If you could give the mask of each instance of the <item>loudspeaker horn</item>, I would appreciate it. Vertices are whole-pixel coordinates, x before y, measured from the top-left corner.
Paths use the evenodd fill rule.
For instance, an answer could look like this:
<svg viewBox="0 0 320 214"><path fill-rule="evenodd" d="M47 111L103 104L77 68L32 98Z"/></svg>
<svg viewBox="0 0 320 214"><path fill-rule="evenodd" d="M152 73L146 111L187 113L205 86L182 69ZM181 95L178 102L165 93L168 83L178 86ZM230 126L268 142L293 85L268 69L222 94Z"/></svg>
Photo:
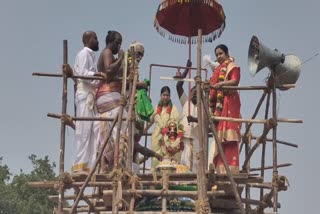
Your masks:
<svg viewBox="0 0 320 214"><path fill-rule="evenodd" d="M278 85L289 84L295 84L299 77L301 69L301 63L300 59L296 56L291 54L285 56L285 60L284 63L276 65L274 69L276 83L277 87Z"/></svg>
<svg viewBox="0 0 320 214"><path fill-rule="evenodd" d="M284 62L285 58L284 54L280 53L277 49L273 50L269 48L262 44L256 36L252 36L249 47L248 56L248 61L249 71L251 75L252 76L253 76L258 72L264 68L268 66L270 68L274 66Z"/></svg>

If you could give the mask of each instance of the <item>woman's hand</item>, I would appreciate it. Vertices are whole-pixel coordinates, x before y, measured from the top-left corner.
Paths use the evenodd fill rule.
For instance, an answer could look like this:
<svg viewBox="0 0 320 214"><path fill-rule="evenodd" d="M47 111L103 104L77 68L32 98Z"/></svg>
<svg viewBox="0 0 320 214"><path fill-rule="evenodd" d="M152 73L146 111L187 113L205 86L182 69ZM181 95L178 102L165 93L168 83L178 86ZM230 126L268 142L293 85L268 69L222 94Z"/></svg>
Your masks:
<svg viewBox="0 0 320 214"><path fill-rule="evenodd" d="M224 84L223 82L219 82L213 85L213 86L217 88L221 88Z"/></svg>

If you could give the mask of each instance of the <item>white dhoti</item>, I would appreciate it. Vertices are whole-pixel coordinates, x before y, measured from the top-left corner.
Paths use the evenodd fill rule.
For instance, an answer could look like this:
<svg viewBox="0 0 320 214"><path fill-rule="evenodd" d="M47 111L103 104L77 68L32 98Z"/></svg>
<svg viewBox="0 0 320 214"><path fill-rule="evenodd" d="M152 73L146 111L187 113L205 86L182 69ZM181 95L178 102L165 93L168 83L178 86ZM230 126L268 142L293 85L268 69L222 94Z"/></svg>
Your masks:
<svg viewBox="0 0 320 214"><path fill-rule="evenodd" d="M114 143L116 140L116 134L118 129L117 124L116 124L113 129L110 136L108 143L103 152L105 158L106 158L109 170L110 169L112 169L114 164ZM113 121L101 121L100 124L100 143L101 147L105 142L107 137L107 131L111 129ZM100 96L97 100L97 106L100 106L106 103L114 101L116 98L116 100L120 99L120 94L115 92L113 92ZM100 113L100 117L112 118L116 118L118 115L120 109L120 105L112 109L102 113ZM121 125L120 134L124 132L125 126L126 126L124 120ZM127 112L124 107L123 109L123 113L122 118L126 118L127 116Z"/></svg>
<svg viewBox="0 0 320 214"><path fill-rule="evenodd" d="M93 166L96 159L97 152L99 141L99 121L76 121L75 124L76 125L75 132L75 151L76 155L75 160L72 167L72 171L74 172L82 170L89 171ZM82 92L81 91L76 93L75 103L76 105L76 113L77 117L96 117L97 113L94 107L94 96L92 93Z"/></svg>
<svg viewBox="0 0 320 214"><path fill-rule="evenodd" d="M184 145L184 149L181 154L181 164L182 164L188 167L189 170L196 173L197 171L197 157L199 150L199 143L197 139L188 138L184 137L183 139Z"/></svg>
<svg viewBox="0 0 320 214"><path fill-rule="evenodd" d="M215 139L214 139L209 143L208 154L208 170L211 163L212 165L213 163L213 161L216 156L217 156L218 152L217 144L216 143Z"/></svg>

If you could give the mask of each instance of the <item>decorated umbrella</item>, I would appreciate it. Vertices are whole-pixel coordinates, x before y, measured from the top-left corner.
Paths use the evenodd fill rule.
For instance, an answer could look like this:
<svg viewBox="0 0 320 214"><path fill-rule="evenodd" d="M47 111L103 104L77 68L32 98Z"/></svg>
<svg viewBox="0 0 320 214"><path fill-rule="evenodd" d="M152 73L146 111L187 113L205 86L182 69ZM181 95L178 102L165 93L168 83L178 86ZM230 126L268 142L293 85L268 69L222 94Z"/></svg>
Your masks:
<svg viewBox="0 0 320 214"><path fill-rule="evenodd" d="M171 41L183 44L192 44L196 43L198 29L202 29L203 42L211 42L220 36L223 31L225 27L225 15L222 6L214 0L164 0L159 6L155 18L154 25L157 31L163 36L169 33L169 38Z"/></svg>
<svg viewBox="0 0 320 214"><path fill-rule="evenodd" d="M159 33L164 37L165 37L167 33L170 40L181 44L189 44L189 61L191 58L191 44L197 43L198 29L202 29L202 38L203 42L212 42L221 35L225 27L225 20L226 18L222 6L214 0L164 0L158 7L154 22L154 26ZM189 79L191 75L189 71ZM189 91L191 86L189 83Z"/></svg>

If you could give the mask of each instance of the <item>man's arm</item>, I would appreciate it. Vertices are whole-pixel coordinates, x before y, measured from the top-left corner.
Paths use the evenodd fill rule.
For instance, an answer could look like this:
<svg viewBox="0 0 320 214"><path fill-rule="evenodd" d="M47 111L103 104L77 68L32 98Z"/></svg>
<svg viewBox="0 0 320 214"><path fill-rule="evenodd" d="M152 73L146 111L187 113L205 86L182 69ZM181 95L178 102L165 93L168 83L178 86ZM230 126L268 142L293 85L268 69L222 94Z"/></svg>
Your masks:
<svg viewBox="0 0 320 214"><path fill-rule="evenodd" d="M134 149L141 154L148 157L148 158L150 157L154 157L158 159L159 160L163 159L162 158L162 156L155 152L151 150L140 145L139 142L135 142L134 145Z"/></svg>
<svg viewBox="0 0 320 214"><path fill-rule="evenodd" d="M103 54L103 59L104 71L101 72L104 72L106 74L110 73L112 74L116 74L119 70L121 66L123 58L123 52L121 49L118 54L118 58L117 60L113 62L114 58L112 53L110 49L105 49L102 54Z"/></svg>
<svg viewBox="0 0 320 214"><path fill-rule="evenodd" d="M178 97L180 98L184 92L184 91L183 87L184 81L178 81L176 85L177 93L178 93ZM187 75L189 70L190 69L186 68L184 72L182 74L181 78L185 78ZM191 67L192 66L192 62L189 60L188 59L186 66L187 67Z"/></svg>

